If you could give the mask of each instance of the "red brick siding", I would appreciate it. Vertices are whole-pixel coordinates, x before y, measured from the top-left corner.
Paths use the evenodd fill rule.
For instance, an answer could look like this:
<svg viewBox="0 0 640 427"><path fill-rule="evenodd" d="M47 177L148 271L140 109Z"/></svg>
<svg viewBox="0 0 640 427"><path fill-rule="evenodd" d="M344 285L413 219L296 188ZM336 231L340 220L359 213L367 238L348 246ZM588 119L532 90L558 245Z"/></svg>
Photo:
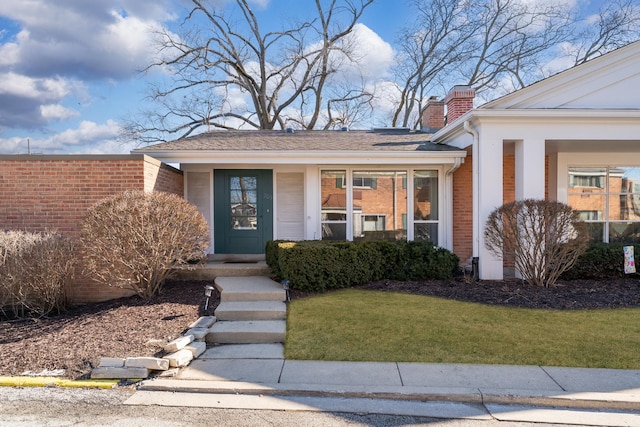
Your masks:
<svg viewBox="0 0 640 427"><path fill-rule="evenodd" d="M472 158L469 153L465 159L465 163L454 173L453 180L453 210L454 214L453 223L453 250L460 259L462 265L466 265L473 254L473 221L472 202L473 198L472 187ZM505 155L503 158L503 203L508 203L515 200L515 155ZM545 159L545 198L548 198L548 156Z"/></svg>
<svg viewBox="0 0 640 427"><path fill-rule="evenodd" d="M183 196L183 177L182 172L142 155L118 156L0 156L0 229L17 229L31 231L55 230L71 238L77 238L79 234L79 224L89 208L102 199L127 190L166 191ZM101 301L131 293L115 288L103 288L86 280L74 286L73 299L78 302Z"/></svg>

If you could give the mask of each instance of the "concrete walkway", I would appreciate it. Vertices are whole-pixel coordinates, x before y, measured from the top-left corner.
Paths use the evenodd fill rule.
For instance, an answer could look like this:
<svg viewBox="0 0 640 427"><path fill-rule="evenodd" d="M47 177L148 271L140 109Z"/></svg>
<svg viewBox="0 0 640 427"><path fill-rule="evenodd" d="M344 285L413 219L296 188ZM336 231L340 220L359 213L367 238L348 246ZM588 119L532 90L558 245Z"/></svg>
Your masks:
<svg viewBox="0 0 640 427"><path fill-rule="evenodd" d="M362 362L336 362L285 360L281 344L255 344L251 345L229 345L212 347L174 378L159 378L143 381L127 404L239 408L376 413L446 418L495 419L509 421L538 422L611 426L640 426L640 370L626 370L517 366Z"/></svg>

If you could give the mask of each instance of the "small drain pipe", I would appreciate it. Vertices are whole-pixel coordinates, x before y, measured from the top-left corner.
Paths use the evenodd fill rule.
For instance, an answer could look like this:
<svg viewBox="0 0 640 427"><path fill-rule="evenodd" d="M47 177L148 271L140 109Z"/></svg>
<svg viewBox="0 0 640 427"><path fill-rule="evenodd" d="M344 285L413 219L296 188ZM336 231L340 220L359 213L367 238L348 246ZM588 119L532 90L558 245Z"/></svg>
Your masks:
<svg viewBox="0 0 640 427"><path fill-rule="evenodd" d="M480 199L480 195L478 191L479 187L479 146L479 134L471 125L470 120L466 120L463 125L465 131L472 135L473 139L472 150L472 208L473 216L472 220L473 232L474 237L472 243L472 264L474 280L479 279L479 267L480 233L480 217L479 213Z"/></svg>

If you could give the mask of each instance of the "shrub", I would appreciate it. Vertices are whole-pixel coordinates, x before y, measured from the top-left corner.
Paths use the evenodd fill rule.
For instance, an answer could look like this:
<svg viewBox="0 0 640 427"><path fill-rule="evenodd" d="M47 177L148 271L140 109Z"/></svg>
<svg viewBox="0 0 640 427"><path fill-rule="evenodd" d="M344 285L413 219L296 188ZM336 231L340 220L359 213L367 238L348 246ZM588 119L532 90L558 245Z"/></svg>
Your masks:
<svg viewBox="0 0 640 427"><path fill-rule="evenodd" d="M532 285L548 287L553 286L560 275L565 271L571 268L588 245L588 232L584 223L580 221L578 212L565 204L553 201L527 199L506 204L492 212L487 221L485 232L485 246L498 257L513 257L516 270Z"/></svg>
<svg viewBox="0 0 640 427"><path fill-rule="evenodd" d="M280 279L289 279L291 288L306 291L324 291L328 289L342 288L382 279L405 280L440 279L449 278L458 267L458 257L445 249L437 248L427 242L413 242L363 241L359 242L311 241L294 242L272 241L266 245L266 258L275 275Z"/></svg>
<svg viewBox="0 0 640 427"><path fill-rule="evenodd" d="M74 278L76 259L74 244L70 240L52 232L32 233L21 231L0 231L0 309L5 317L45 316L53 312L61 312L67 309L70 303L69 296L69 287Z"/></svg>
<svg viewBox="0 0 640 427"><path fill-rule="evenodd" d="M595 243L590 245L583 254L579 257L574 266L563 274L562 277L568 279L602 279L617 278L625 276L624 269L624 263L623 246L627 245L619 244ZM636 266L640 265L640 245L634 245L634 251Z"/></svg>
<svg viewBox="0 0 640 427"><path fill-rule="evenodd" d="M147 193L140 191L130 191L110 197L100 202L90 210L81 224L81 239L87 272L101 284L134 290L140 297L147 298L157 293L174 268L192 268L194 263L203 259L209 243L209 230L207 222L197 209L181 197L172 194L159 192Z"/></svg>

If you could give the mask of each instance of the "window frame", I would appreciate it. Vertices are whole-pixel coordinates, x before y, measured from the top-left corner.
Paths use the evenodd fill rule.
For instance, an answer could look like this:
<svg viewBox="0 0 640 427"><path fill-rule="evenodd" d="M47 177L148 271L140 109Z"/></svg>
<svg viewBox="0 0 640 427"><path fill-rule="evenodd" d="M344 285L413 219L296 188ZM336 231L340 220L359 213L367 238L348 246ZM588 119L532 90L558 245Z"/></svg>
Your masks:
<svg viewBox="0 0 640 427"><path fill-rule="evenodd" d="M407 197L406 241L413 241L415 236L415 224L420 223L437 224L438 241L433 243L442 247L446 241L445 233L447 220L444 190L445 184L444 166L440 164L429 164L427 165L390 165L382 166L360 165L353 165L342 167L338 165L318 166L318 198L320 218L318 233L319 239L323 239L323 228L326 223L346 223L346 240L354 241L354 211L353 207L354 199L354 190L364 190L369 187L359 187L353 185L353 172L406 172L405 177L402 181L402 188L406 189L407 195L414 195L414 175L416 171L435 171L438 180L437 189L437 220L424 220L418 221L414 220L414 196ZM346 221L328 221L322 219L322 176L324 172L342 172L346 172L342 189L346 190ZM403 217L399 214L398 218L402 220L402 224L405 225Z"/></svg>

